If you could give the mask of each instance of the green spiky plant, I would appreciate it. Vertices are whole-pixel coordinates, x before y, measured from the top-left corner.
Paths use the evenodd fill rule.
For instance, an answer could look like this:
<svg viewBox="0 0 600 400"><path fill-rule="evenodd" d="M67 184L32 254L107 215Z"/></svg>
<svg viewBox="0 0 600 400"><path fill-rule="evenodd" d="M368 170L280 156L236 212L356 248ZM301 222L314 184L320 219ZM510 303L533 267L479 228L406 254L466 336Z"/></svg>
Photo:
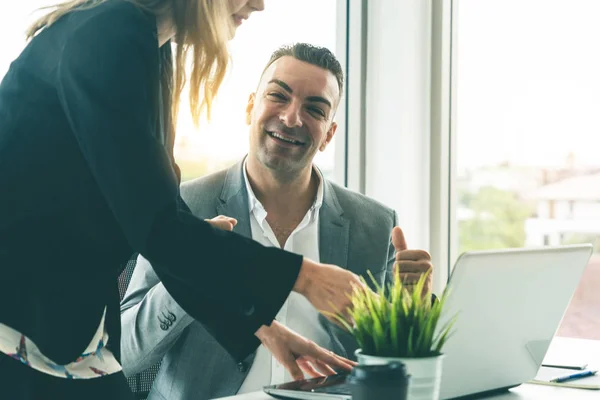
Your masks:
<svg viewBox="0 0 600 400"><path fill-rule="evenodd" d="M455 316L442 327L436 335L436 330L448 293L446 289L441 297L432 302L430 292L423 295L427 274L422 276L411 292L402 284L399 274L395 274L394 283L388 285L387 290L379 285L369 270L368 275L376 288L376 292L362 288L355 288L354 292L351 297L352 303L352 310L348 312L353 324L348 323L341 312L332 315L346 331L353 335L361 349L363 354L380 357L417 358L431 357L440 355L443 347L450 335L457 316ZM366 289L366 281L361 277Z"/></svg>

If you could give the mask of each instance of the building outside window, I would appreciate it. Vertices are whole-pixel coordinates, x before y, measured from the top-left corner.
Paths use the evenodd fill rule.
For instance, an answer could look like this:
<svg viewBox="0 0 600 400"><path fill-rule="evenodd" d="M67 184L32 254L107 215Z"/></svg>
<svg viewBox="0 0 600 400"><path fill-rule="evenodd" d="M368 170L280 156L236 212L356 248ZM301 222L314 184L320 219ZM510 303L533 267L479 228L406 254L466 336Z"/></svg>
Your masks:
<svg viewBox="0 0 600 400"><path fill-rule="evenodd" d="M583 243L592 243L595 250L557 335L600 340L600 178L600 74L600 53L593 51L600 33L600 2L593 0L461 0L453 2L456 12L457 43L452 47L456 53L455 134L457 152L454 159L457 166L455 215L452 234L457 235L458 253L469 250Z"/></svg>

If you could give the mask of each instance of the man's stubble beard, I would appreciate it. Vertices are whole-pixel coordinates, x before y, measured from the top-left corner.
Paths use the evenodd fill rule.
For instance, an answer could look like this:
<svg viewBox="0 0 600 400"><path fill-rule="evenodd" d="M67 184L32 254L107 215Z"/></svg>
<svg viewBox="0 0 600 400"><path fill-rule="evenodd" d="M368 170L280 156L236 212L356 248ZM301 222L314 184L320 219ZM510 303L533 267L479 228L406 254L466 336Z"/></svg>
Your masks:
<svg viewBox="0 0 600 400"><path fill-rule="evenodd" d="M269 170L274 177L281 183L286 183L294 181L299 177L306 166L305 165L299 166L300 162L292 162L288 160L276 157L272 158L268 156L266 151L264 149L259 152L259 161L265 168Z"/></svg>

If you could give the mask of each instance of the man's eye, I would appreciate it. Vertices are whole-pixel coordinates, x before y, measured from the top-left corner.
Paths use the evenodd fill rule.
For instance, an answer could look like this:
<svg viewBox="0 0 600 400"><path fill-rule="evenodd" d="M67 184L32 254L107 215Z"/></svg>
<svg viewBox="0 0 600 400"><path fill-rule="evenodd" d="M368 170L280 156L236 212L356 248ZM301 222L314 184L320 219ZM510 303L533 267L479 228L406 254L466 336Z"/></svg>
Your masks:
<svg viewBox="0 0 600 400"><path fill-rule="evenodd" d="M275 93L270 93L269 92L268 97L272 99L279 100L283 101L286 100L286 97L280 93L274 92Z"/></svg>
<svg viewBox="0 0 600 400"><path fill-rule="evenodd" d="M317 107L310 107L308 108L309 112L310 112L317 115L321 117L325 117L325 114L323 110Z"/></svg>

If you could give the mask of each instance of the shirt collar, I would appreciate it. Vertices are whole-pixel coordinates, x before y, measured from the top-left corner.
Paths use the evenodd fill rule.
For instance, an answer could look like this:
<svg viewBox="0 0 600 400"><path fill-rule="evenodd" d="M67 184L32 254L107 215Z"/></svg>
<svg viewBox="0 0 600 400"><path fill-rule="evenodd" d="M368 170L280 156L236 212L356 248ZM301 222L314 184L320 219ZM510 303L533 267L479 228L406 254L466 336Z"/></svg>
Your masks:
<svg viewBox="0 0 600 400"><path fill-rule="evenodd" d="M261 222L266 218L266 211L261 203L256 197L251 186L248 178L246 166L247 164L247 157L243 163L243 169L244 181L248 195L249 213L254 213L258 221ZM309 211L313 213L318 212L323 203L324 193L323 177L319 169L313 165L312 167L318 177L319 181L316 197Z"/></svg>

